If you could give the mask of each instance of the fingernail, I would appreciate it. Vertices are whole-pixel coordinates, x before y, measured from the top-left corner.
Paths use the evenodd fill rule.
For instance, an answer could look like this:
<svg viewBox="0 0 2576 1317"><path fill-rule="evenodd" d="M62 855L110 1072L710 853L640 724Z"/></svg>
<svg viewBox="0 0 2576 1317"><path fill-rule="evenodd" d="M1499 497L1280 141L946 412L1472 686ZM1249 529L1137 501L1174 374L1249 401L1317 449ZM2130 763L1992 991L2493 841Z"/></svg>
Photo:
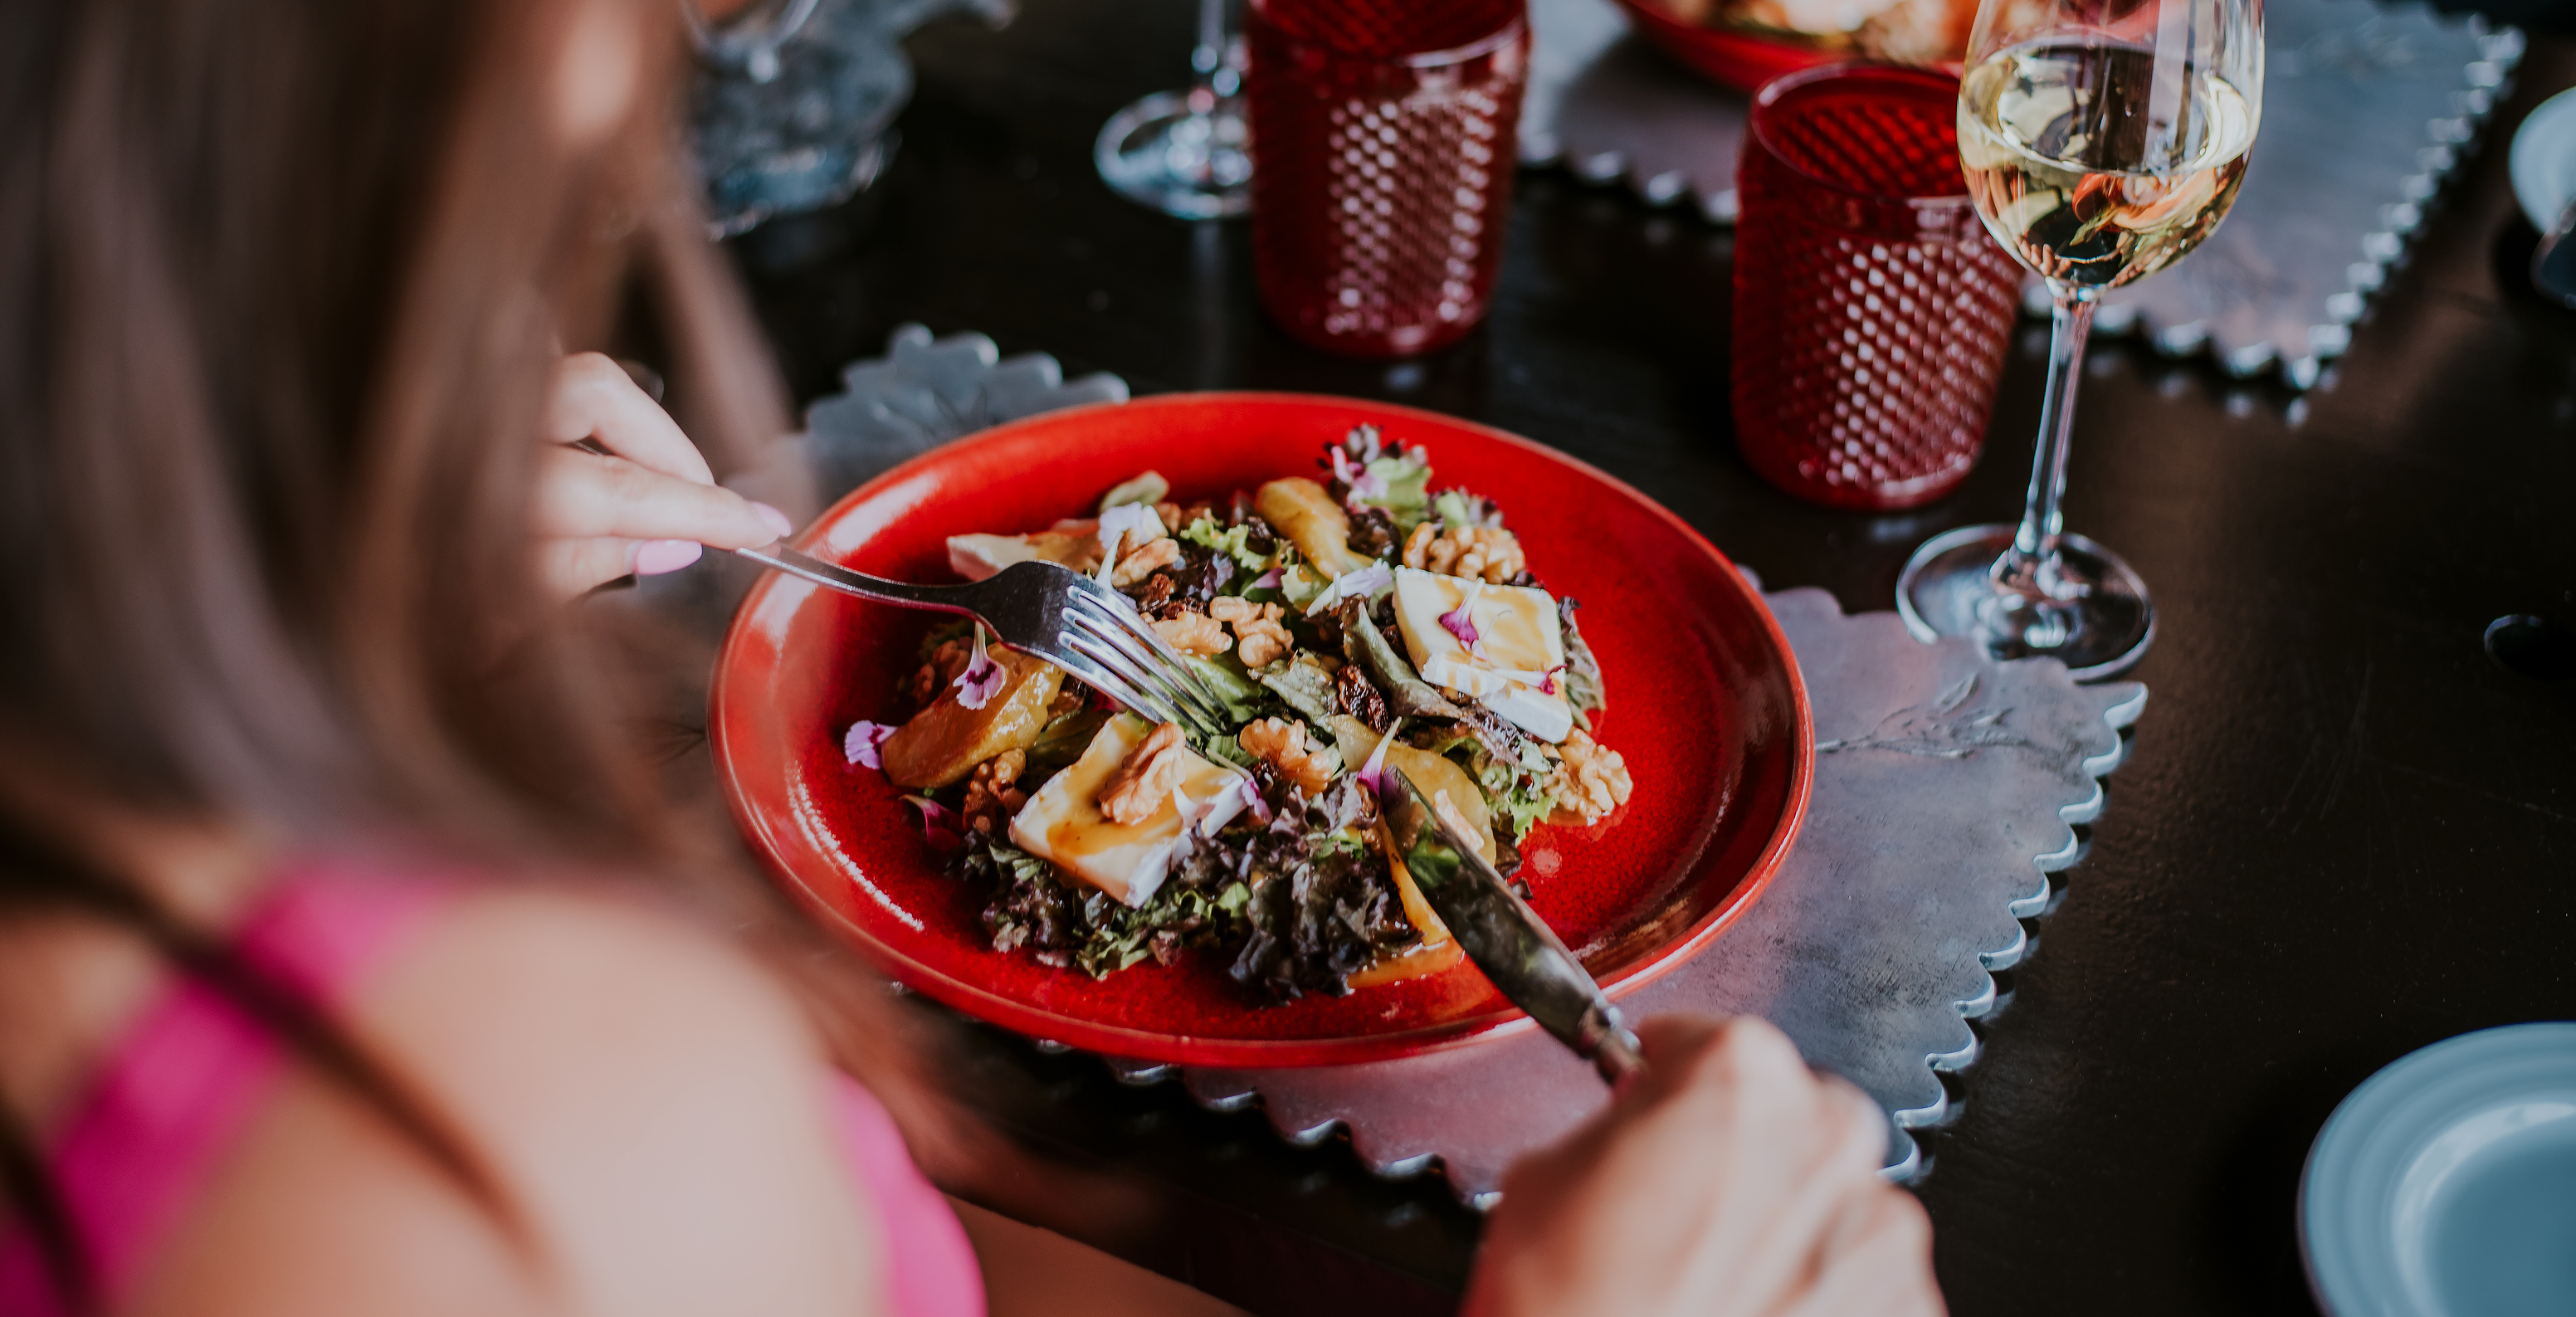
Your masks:
<svg viewBox="0 0 2576 1317"><path fill-rule="evenodd" d="M669 573L688 566L702 556L704 546L694 541L673 539L642 542L636 549L633 561L634 571L640 575L653 575Z"/></svg>
<svg viewBox="0 0 2576 1317"><path fill-rule="evenodd" d="M754 501L749 505L753 512L783 540L793 533L793 523L783 511L765 503Z"/></svg>

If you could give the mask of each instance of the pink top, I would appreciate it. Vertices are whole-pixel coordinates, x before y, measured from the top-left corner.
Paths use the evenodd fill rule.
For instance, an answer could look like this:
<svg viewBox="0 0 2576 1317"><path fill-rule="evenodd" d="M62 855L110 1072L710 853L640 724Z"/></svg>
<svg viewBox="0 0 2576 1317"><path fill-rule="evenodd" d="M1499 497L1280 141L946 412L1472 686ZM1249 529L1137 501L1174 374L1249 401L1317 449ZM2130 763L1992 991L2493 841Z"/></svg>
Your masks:
<svg viewBox="0 0 2576 1317"><path fill-rule="evenodd" d="M278 1080L282 1058L280 1042L215 990L184 980L151 1008L104 1068L92 1093L49 1153L49 1167L107 1308L120 1306L220 1155L245 1127ZM327 1007L346 1002L456 890L456 885L313 866L291 873L245 922L236 945L246 963ZM913 1164L895 1123L864 1087L835 1075L835 1120L853 1178L872 1203L883 1237L887 1312L898 1317L980 1317L986 1309L979 1267L955 1214ZM0 1317L69 1317L32 1237L22 1229L0 1239Z"/></svg>

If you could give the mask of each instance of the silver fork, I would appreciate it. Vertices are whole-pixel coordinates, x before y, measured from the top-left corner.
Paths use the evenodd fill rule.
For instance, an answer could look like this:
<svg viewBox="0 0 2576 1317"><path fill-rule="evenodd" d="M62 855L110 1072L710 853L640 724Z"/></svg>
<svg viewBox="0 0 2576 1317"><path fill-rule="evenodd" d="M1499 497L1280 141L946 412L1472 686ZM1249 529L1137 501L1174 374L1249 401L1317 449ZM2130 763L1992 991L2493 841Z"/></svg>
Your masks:
<svg viewBox="0 0 2576 1317"><path fill-rule="evenodd" d="M964 615L980 620L1002 644L1038 656L1156 722L1178 722L1204 739L1224 735L1229 729L1223 706L1177 652L1146 623L1131 600L1090 577L1049 561L1016 563L984 581L958 585L917 585L872 577L825 562L780 542L734 552L765 566L832 589L879 602Z"/></svg>

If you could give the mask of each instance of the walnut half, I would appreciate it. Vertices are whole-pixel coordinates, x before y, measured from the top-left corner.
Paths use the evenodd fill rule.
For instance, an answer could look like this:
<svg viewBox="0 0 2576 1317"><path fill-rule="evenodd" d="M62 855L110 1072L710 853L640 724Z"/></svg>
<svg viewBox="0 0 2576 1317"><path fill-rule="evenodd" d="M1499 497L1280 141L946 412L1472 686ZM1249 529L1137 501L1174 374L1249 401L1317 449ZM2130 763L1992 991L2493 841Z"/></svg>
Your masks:
<svg viewBox="0 0 2576 1317"><path fill-rule="evenodd" d="M1223 653L1232 643L1221 624L1206 614L1191 612L1182 612L1167 618L1152 621L1148 624L1176 650L1185 655L1210 656Z"/></svg>
<svg viewBox="0 0 2576 1317"><path fill-rule="evenodd" d="M1283 622L1284 609L1277 603L1256 603L1239 597L1221 596L1211 601L1208 611L1213 619L1233 626L1237 639L1237 653L1246 667L1256 669L1266 667L1288 653L1293 642Z"/></svg>
<svg viewBox="0 0 2576 1317"><path fill-rule="evenodd" d="M1014 748L976 766L968 782L962 810L970 826L986 835L997 835L1006 830L1009 819L1027 800L1026 794L1014 785L1026 766L1026 752Z"/></svg>
<svg viewBox="0 0 2576 1317"><path fill-rule="evenodd" d="M1525 553L1513 533L1505 529L1467 526L1435 530L1432 521L1418 525L1405 543L1402 557L1406 566L1443 575L1484 580L1496 584L1509 583L1526 569Z"/></svg>
<svg viewBox="0 0 2576 1317"><path fill-rule="evenodd" d="M1632 793L1632 779L1619 753L1600 745L1579 728L1570 732L1558 751L1562 761L1553 777L1556 801L1549 822L1588 825L1596 823L1627 801Z"/></svg>
<svg viewBox="0 0 2576 1317"><path fill-rule="evenodd" d="M1246 725L1238 735L1238 743L1245 752L1269 763L1309 795L1319 795L1341 770L1338 753L1322 746L1310 746L1304 726L1273 716Z"/></svg>
<svg viewBox="0 0 2576 1317"><path fill-rule="evenodd" d="M1119 587L1131 586L1156 571L1174 565L1179 559L1179 544L1168 537L1158 538L1123 553L1113 573L1112 584Z"/></svg>
<svg viewBox="0 0 2576 1317"><path fill-rule="evenodd" d="M1162 808L1179 782L1188 755L1178 723L1166 722L1154 727L1103 784L1097 801L1100 811L1109 821L1124 826L1143 824Z"/></svg>

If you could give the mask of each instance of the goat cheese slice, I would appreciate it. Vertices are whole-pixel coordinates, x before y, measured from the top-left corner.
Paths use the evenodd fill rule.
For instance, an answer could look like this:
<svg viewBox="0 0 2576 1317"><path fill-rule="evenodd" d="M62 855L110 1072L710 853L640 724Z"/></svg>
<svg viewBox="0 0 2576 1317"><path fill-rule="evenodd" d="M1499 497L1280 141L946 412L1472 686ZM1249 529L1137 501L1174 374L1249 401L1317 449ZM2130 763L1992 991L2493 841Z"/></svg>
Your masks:
<svg viewBox="0 0 2576 1317"><path fill-rule="evenodd" d="M1478 701L1543 741L1562 742L1572 728L1572 711L1563 694L1564 649L1560 616L1552 596L1536 588L1491 585L1407 567L1395 569L1394 597L1398 626L1413 662L1425 680ZM1443 619L1463 608L1478 643L1472 648Z"/></svg>
<svg viewBox="0 0 2576 1317"><path fill-rule="evenodd" d="M1186 765L1175 792L1145 821L1132 825L1115 824L1099 811L1100 790L1151 731L1151 724L1131 715L1120 715L1105 722L1080 759L1048 780L1022 807L1009 826L1012 843L1134 908L1146 904L1165 881L1173 851L1185 827L1197 827L1203 835L1215 833L1245 807L1243 773L1182 749Z"/></svg>

